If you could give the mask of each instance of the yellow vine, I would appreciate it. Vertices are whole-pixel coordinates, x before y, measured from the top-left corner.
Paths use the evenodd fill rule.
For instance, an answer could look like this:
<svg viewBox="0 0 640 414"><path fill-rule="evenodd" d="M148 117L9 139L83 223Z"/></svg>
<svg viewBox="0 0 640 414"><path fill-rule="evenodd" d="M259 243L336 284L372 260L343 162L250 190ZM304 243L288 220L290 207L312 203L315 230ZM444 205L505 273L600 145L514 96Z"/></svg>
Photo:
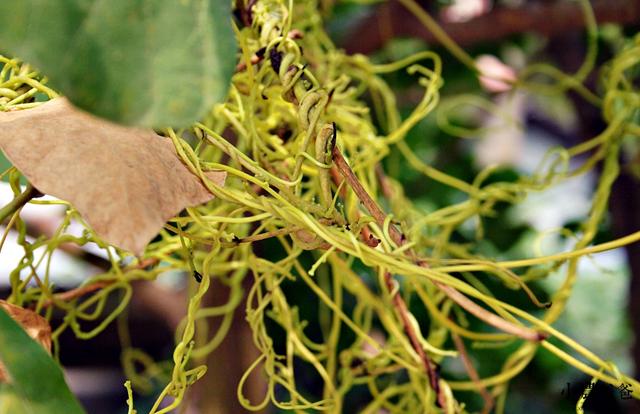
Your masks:
<svg viewBox="0 0 640 414"><path fill-rule="evenodd" d="M260 354L238 384L238 399L247 410L258 410L269 404L288 410L344 411L344 397L354 386L365 385L373 396L362 412L466 412L455 399L457 390L488 391L497 401L496 412L503 412L508 382L524 370L540 347L597 380L617 386L622 382L630 384L634 396L640 396L640 383L554 328L576 281L578 260L594 253L617 248L640 240L640 232L595 246L592 241L606 211L612 184L618 175L621 139L640 132L632 109L640 102L628 70L640 61L640 42L632 42L607 64L602 75L602 93L595 94L583 85L596 57L595 20L586 0L581 0L587 22L589 49L585 62L575 74L565 74L546 64L526 68L514 86L535 93L562 93L570 88L601 109L609 128L594 138L571 148L556 148L548 153L535 173L516 182L483 183L493 170L483 170L473 182L462 181L428 165L403 140L409 130L439 107L437 122L447 133L464 138L481 131L453 126L449 115L461 106L472 105L509 122L489 100L476 96L460 96L441 102L439 91L444 81L441 57L428 50L392 63L374 64L365 55L348 56L332 44L323 28L316 1L259 0L252 8L253 25L236 29L242 67L234 75L227 100L189 130L165 130L183 161L214 193L217 199L171 220L142 257L125 266L114 257L106 244L88 229L80 238L64 233L72 220L82 220L71 205L55 236L26 243L26 224L14 213L6 229L17 229L25 257L11 274L12 303L32 305L49 319L54 307L66 314L63 323L54 327L53 343L68 329L81 339L93 338L116 319L123 342L129 413L135 413L132 388L150 391L154 380L165 384L150 413L167 413L181 403L188 387L205 374L204 358L217 348L230 328L233 312L244 312ZM589 170L597 163L604 165L590 211L571 251L512 261L497 261L476 255L473 245L459 245L450 240L453 231L468 220L489 215L497 202L518 203L530 192L543 190ZM137 280L151 281L170 269L202 274L201 284L189 277L190 289L187 316L178 329L173 357L167 366L130 347L125 312ZM421 303L431 319L427 331L409 311L407 319L427 357L434 362L460 357L457 349L448 349L452 334L471 341L477 346L499 346L516 341L520 344L496 374L463 382L441 377L435 392L393 300L395 294ZM105 284L84 297L65 300L53 295L48 271L52 253L63 243L84 244L93 240L109 254L112 269L85 281L84 285ZM375 170L391 151L398 151L410 168L459 192L462 201L431 212L420 211L391 177L383 177L392 193L387 195ZM26 109L40 104L33 99L38 93L47 99L57 96L42 77L21 61L0 56L0 110ZM296 279L317 296L323 337L320 343L311 339L296 307L289 302L282 285ZM356 177L373 200L391 206L382 224L366 209L347 183L331 174L336 171L331 152L334 143L345 156ZM406 70L424 90L422 99L404 120L398 112L395 96L381 75ZM480 279L480 274L492 276L528 297L544 310L535 316L493 296ZM455 44L413 0L400 0L468 69L476 71L474 59ZM566 263L565 278L547 310L526 284L545 277ZM297 389L294 360L304 361L324 382L322 397L314 401ZM471 297L499 325L514 331L470 331L465 317ZM201 301L214 277L231 289L227 303L206 308ZM248 401L243 392L248 377L263 374L269 385L263 401ZM250 243L269 238L275 240L283 256L277 260L255 253ZM267 321L275 322L285 333L285 351L275 348ZM203 173L210 170L224 170L229 174L225 187L215 187ZM217 332L200 331L208 318L223 318ZM524 340L511 332L536 332L540 340ZM590 156L573 170L569 161L586 152ZM392 281L392 292L386 290L385 273L404 277ZM382 378L401 370L407 371L382 387ZM8 175L17 195L19 174L13 169ZM397 223L407 239L403 244L396 241ZM354 296L356 305L347 311L345 296ZM346 329L353 337L349 344L339 340ZM373 111L385 129L379 130L372 124ZM354 267L356 261L368 269L366 276ZM33 251L43 245L46 252L36 258ZM145 267L138 262L150 260L161 265ZM374 335L376 329L384 330L384 342ZM20 278L22 269L31 269L28 278ZM313 251L314 263L308 264L308 250ZM118 299L116 308L106 306L111 299ZM91 330L85 327L90 321L100 321ZM364 102L365 94L371 98L373 109ZM188 142L187 131L198 139ZM160 409L167 396L171 404Z"/></svg>

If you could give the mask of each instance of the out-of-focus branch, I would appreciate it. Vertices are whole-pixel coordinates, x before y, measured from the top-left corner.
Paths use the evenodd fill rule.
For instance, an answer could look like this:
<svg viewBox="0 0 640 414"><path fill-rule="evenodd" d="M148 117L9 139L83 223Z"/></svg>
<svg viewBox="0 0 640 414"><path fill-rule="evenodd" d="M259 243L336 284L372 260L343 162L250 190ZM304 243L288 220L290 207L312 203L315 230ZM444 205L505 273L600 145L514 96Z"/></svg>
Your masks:
<svg viewBox="0 0 640 414"><path fill-rule="evenodd" d="M463 23L454 23L440 22L441 28L457 43L463 47L479 43L499 40L516 33L533 32L548 36L552 36L565 32L583 28L586 23L578 2L561 0L550 2L524 2L523 6L515 8L499 7L484 15ZM419 21L394 0L380 5L373 14L354 27L343 46L349 53L370 53L380 48L389 38L401 36L419 37L431 44L438 44L437 39L421 25ZM640 0L593 0L592 5L598 23L613 22L623 24L638 24L640 20Z"/></svg>
<svg viewBox="0 0 640 414"><path fill-rule="evenodd" d="M463 341L458 334L452 331L451 334L453 341L460 355L464 367L468 374L470 379L477 385L477 388L485 403L482 414L489 414L495 405L494 397L489 393L484 385L480 382L480 378L467 352Z"/></svg>

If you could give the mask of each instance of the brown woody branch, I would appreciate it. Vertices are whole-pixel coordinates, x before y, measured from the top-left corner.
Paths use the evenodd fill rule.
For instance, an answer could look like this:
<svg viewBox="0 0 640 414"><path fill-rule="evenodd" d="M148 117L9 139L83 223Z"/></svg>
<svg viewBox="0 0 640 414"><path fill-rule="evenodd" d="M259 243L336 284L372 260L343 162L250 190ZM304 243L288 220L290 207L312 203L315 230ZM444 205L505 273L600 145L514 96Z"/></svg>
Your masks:
<svg viewBox="0 0 640 414"><path fill-rule="evenodd" d="M438 22L444 30L456 43L463 47L485 42L496 41L517 33L533 32L549 37L562 33L582 29L585 25L583 14L577 2L560 0L549 2L526 2L518 8L499 7L488 13L463 23ZM396 2L392 1L380 5L373 14L354 27L343 46L349 53L370 53L381 48L392 37L418 37L430 44L438 44L436 37L422 26L418 20ZM591 2L597 23L639 24L640 20L640 0L595 0Z"/></svg>
<svg viewBox="0 0 640 414"><path fill-rule="evenodd" d="M68 301L79 298L85 295L113 284L116 280L109 280L105 281L99 281L67 291L52 295L54 299L50 299L44 302L42 306L46 308L54 304L56 300L59 301ZM141 269L149 266L153 266L159 262L158 259L152 258L142 260L137 264L130 267L124 270Z"/></svg>
<svg viewBox="0 0 640 414"><path fill-rule="evenodd" d="M423 364L428 376L431 388L436 392L438 402L441 407L446 407L446 398L439 387L438 380L438 375L433 364L427 356L409 319L407 306L399 292L395 292L392 297L392 301L402 321L406 333L413 347ZM386 216L382 210L368 194L347 163L334 141L333 144L332 154L335 165L344 178L379 225L382 227ZM404 239L404 237L394 226L390 226L389 231L394 241ZM385 272L385 282L390 293L394 291L393 286L393 280L392 276L389 272Z"/></svg>
<svg viewBox="0 0 640 414"><path fill-rule="evenodd" d="M482 412L482 414L486 414L490 413L495 403L494 399L481 382L478 374L467 352L463 341L457 333L452 332L452 339L460 355L464 367L470 378L478 388L480 394L485 402Z"/></svg>

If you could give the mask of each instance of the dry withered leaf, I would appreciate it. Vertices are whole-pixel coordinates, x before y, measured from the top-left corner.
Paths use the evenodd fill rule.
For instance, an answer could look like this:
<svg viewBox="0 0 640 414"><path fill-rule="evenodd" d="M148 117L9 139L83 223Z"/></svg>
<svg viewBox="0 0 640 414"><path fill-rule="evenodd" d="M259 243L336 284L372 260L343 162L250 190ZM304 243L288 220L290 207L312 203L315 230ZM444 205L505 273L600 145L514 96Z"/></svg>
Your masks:
<svg viewBox="0 0 640 414"><path fill-rule="evenodd" d="M90 115L75 108L65 98L58 98L32 109L0 113L0 147L9 159L29 180L38 190L70 202L99 236L113 245L140 255L148 243L159 231L167 220L186 207L200 204L209 200L213 197L197 176L191 173L178 157L171 140L159 136L152 131L121 126ZM210 172L206 175L217 185L224 185L225 172Z"/></svg>
<svg viewBox="0 0 640 414"><path fill-rule="evenodd" d="M19 323L29 336L39 343L51 354L51 329L47 320L31 310L20 307L9 303L3 300L0 300L0 307L4 309L15 321ZM0 364L0 382L6 381L6 376L1 361Z"/></svg>

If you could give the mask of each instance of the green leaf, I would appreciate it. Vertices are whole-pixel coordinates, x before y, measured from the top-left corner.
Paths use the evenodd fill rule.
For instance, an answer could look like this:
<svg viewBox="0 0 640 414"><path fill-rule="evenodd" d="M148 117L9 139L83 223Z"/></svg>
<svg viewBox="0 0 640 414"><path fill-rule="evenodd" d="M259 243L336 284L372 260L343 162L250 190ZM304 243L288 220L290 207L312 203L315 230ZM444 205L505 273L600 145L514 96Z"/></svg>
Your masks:
<svg viewBox="0 0 640 414"><path fill-rule="evenodd" d="M214 104L224 99L234 70L236 50L234 33L231 27L230 0L21 0L0 2L0 51L20 58L34 65L51 80L51 86L64 94L77 106L99 116L121 123L148 127L187 126L204 116Z"/></svg>
<svg viewBox="0 0 640 414"><path fill-rule="evenodd" d="M0 414L81 414L85 413L81 406L66 385L62 372L59 367L47 353L42 346L29 337L26 332L0 307L0 358L12 382L0 384Z"/></svg>

